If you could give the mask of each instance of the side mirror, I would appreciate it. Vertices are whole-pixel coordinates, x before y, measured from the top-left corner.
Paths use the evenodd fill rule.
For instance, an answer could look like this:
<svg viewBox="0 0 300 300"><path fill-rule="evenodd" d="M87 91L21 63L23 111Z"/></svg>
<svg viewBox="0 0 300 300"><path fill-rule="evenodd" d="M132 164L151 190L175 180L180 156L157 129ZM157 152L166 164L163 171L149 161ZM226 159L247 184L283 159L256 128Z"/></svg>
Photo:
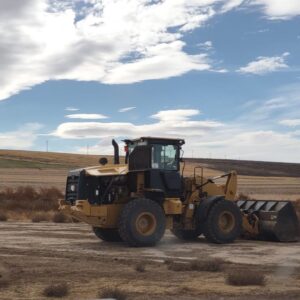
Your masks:
<svg viewBox="0 0 300 300"><path fill-rule="evenodd" d="M100 165L104 165L103 166L107 164L108 162L107 158L105 157L103 157L99 159L99 160Z"/></svg>

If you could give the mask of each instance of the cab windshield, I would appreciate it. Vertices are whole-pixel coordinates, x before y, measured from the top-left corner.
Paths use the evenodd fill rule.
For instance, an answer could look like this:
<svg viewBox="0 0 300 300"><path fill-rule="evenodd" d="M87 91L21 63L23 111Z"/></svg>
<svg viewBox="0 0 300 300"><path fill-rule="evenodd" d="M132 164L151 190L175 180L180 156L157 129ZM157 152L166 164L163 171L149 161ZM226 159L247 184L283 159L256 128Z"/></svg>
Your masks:
<svg viewBox="0 0 300 300"><path fill-rule="evenodd" d="M152 146L152 158L151 160L153 169L176 170L178 169L178 146L174 145L161 145L157 144Z"/></svg>

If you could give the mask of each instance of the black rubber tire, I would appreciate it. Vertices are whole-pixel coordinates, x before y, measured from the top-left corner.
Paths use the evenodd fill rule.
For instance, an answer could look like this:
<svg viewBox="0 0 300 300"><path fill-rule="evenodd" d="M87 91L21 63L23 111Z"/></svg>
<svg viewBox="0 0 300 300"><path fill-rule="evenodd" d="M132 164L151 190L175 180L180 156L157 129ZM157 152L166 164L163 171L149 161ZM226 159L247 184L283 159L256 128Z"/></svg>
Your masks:
<svg viewBox="0 0 300 300"><path fill-rule="evenodd" d="M103 228L97 227L93 227L93 231L98 238L104 241L109 242L121 242L122 240L119 234L118 229Z"/></svg>
<svg viewBox="0 0 300 300"><path fill-rule="evenodd" d="M201 234L202 233L196 230L192 230L176 229L171 229L171 231L178 239L183 240L196 240Z"/></svg>
<svg viewBox="0 0 300 300"><path fill-rule="evenodd" d="M166 226L166 220L164 212L160 205L152 200L143 198L141 199L136 199L132 200L125 205L121 214L119 221L119 233L123 241L127 243L129 246L136 247L146 247L155 245L156 243L160 241L164 234ZM141 234L137 229L136 224L139 216L144 213L146 214L149 213L155 218L156 226L154 226L153 233L146 235Z"/></svg>
<svg viewBox="0 0 300 300"><path fill-rule="evenodd" d="M227 200L220 200L213 205L210 209L204 223L203 230L204 235L206 239L210 242L220 244L231 243L239 237L241 233L242 229L242 216L241 212L235 203ZM224 232L219 226L219 216L225 212L230 213L233 217L235 221L233 228L228 232Z"/></svg>

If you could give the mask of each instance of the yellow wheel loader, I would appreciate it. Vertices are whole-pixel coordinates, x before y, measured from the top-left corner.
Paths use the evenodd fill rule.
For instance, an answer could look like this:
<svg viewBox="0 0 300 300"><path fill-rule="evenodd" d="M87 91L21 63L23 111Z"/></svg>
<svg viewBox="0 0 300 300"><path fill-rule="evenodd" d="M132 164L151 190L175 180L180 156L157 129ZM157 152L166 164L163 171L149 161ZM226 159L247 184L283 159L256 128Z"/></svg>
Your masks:
<svg viewBox="0 0 300 300"><path fill-rule="evenodd" d="M67 178L65 199L60 201L60 209L75 218L91 225L96 236L105 241L112 242L123 241L132 246L151 246L156 244L163 236L166 229L170 229L173 234L180 239L189 240L195 239L202 234L209 242L218 243L230 243L242 235L249 238L270 239L282 241L295 241L298 237L298 220L294 209L289 201L235 201L237 189L237 175L235 171L213 178L204 178L203 169L195 166L193 177L185 177L180 173L181 151L184 140L149 137L142 137L134 140L124 140L126 156L124 164L120 164L118 144L113 140L114 152L114 164L108 164L106 158L101 158L99 166L91 167L70 171ZM215 182L223 178L223 185Z"/></svg>

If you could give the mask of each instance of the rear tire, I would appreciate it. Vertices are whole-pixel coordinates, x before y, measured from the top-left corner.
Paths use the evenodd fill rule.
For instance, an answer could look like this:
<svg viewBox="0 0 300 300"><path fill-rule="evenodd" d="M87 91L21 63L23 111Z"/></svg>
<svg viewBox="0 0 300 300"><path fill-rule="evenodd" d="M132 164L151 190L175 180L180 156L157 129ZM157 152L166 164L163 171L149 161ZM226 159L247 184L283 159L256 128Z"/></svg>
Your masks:
<svg viewBox="0 0 300 300"><path fill-rule="evenodd" d="M166 225L166 220L164 212L160 205L153 201L148 199L136 199L131 201L125 205L121 214L119 222L119 233L123 241L126 242L129 246L138 247L154 246L163 236L165 231Z"/></svg>
<svg viewBox="0 0 300 300"><path fill-rule="evenodd" d="M235 203L227 200L220 200L213 205L209 211L204 224L204 236L209 242L221 244L228 243L232 242L240 236L242 228L242 217L241 213L239 209Z"/></svg>
<svg viewBox="0 0 300 300"><path fill-rule="evenodd" d="M178 239L183 240L196 240L201 234L201 232L199 232L196 230L192 230L176 229L172 229L171 231Z"/></svg>
<svg viewBox="0 0 300 300"><path fill-rule="evenodd" d="M117 229L103 228L97 227L93 227L93 231L98 238L104 241L109 242L121 242L122 240Z"/></svg>

